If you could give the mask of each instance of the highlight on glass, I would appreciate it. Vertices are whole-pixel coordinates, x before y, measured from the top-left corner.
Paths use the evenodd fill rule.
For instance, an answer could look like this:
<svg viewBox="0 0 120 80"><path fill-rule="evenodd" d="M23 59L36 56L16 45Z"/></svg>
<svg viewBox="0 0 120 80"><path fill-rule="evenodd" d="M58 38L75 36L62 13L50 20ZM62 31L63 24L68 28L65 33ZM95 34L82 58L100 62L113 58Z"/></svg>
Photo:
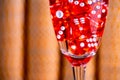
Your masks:
<svg viewBox="0 0 120 80"><path fill-rule="evenodd" d="M85 80L85 71L86 65L89 61L96 53L100 45L102 36L104 31L105 24L108 10L108 0L49 0L50 4L50 9L51 17L54 29L58 43L59 43L60 49L62 53L68 60L72 65L73 71L74 80Z"/></svg>

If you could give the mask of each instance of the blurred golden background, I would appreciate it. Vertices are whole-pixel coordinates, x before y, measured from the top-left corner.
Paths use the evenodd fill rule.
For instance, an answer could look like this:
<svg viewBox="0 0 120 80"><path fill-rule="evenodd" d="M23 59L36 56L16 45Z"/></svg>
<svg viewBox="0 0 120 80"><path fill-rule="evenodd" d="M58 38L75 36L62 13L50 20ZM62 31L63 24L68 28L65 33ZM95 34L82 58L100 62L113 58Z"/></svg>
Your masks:
<svg viewBox="0 0 120 80"><path fill-rule="evenodd" d="M50 17L49 8L49 0L0 0L0 80L73 80L72 72L70 63L59 53L58 45L56 40L51 21ZM119 66L120 60L120 8L120 0L109 0L110 6L109 4L109 9L107 21L101 46L97 54L87 65L87 67L86 80L120 80L120 64Z"/></svg>

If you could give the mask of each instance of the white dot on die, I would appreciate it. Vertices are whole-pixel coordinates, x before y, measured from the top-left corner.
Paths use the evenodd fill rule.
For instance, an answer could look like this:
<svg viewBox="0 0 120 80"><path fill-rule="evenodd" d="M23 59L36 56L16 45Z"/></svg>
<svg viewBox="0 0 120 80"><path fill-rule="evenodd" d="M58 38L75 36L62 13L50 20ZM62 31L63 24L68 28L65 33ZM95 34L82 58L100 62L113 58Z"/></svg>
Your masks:
<svg viewBox="0 0 120 80"><path fill-rule="evenodd" d="M80 27L79 30L82 31L83 29L83 27Z"/></svg>
<svg viewBox="0 0 120 80"><path fill-rule="evenodd" d="M91 44L88 44L88 47L91 47Z"/></svg>
<svg viewBox="0 0 120 80"><path fill-rule="evenodd" d="M84 47L86 45L83 43L84 42L80 43L80 47Z"/></svg>
<svg viewBox="0 0 120 80"><path fill-rule="evenodd" d="M107 11L104 9L102 9L102 13L105 13Z"/></svg>
<svg viewBox="0 0 120 80"><path fill-rule="evenodd" d="M100 18L101 18L101 14L98 14L97 17Z"/></svg>
<svg viewBox="0 0 120 80"><path fill-rule="evenodd" d="M85 23L85 19L86 18L82 17L81 16L80 21L83 25Z"/></svg>
<svg viewBox="0 0 120 80"><path fill-rule="evenodd" d="M92 42L91 45L93 48L95 46Z"/></svg>
<svg viewBox="0 0 120 80"><path fill-rule="evenodd" d="M78 25L79 23L79 22L77 18L75 18L74 21L75 25Z"/></svg>
<svg viewBox="0 0 120 80"><path fill-rule="evenodd" d="M96 33L95 35L91 35L94 37L97 37Z"/></svg>
<svg viewBox="0 0 120 80"><path fill-rule="evenodd" d="M96 2L96 0L93 0L93 2Z"/></svg>
<svg viewBox="0 0 120 80"><path fill-rule="evenodd" d="M97 11L93 10L92 9L91 14L96 14L96 12Z"/></svg>
<svg viewBox="0 0 120 80"><path fill-rule="evenodd" d="M75 1L74 4L77 5L79 4L79 1Z"/></svg>
<svg viewBox="0 0 120 80"><path fill-rule="evenodd" d="M57 32L61 35L63 34L63 31L61 31Z"/></svg>
<svg viewBox="0 0 120 80"><path fill-rule="evenodd" d="M71 46L72 49L76 49L76 46L74 45Z"/></svg>
<svg viewBox="0 0 120 80"><path fill-rule="evenodd" d="M81 17L80 20L85 20L85 18L83 17Z"/></svg>
<svg viewBox="0 0 120 80"><path fill-rule="evenodd" d="M61 10L57 10L59 11L56 11L56 14L57 18L62 18L64 14L63 13Z"/></svg>
<svg viewBox="0 0 120 80"><path fill-rule="evenodd" d="M98 43L94 43L94 44L97 48L98 44Z"/></svg>
<svg viewBox="0 0 120 80"><path fill-rule="evenodd" d="M81 23L82 24L84 24L86 22L82 20Z"/></svg>
<svg viewBox="0 0 120 80"><path fill-rule="evenodd" d="M72 3L74 1L72 0L68 0L68 2Z"/></svg>
<svg viewBox="0 0 120 80"><path fill-rule="evenodd" d="M85 38L85 35L82 35L79 37L84 38Z"/></svg>
<svg viewBox="0 0 120 80"><path fill-rule="evenodd" d="M89 0L88 3L89 4L91 5L93 3L91 2L93 1Z"/></svg>
<svg viewBox="0 0 120 80"><path fill-rule="evenodd" d="M98 5L95 7L98 9L100 9L100 6Z"/></svg>
<svg viewBox="0 0 120 80"><path fill-rule="evenodd" d="M91 38L88 40L91 42L93 42L93 39Z"/></svg>
<svg viewBox="0 0 120 80"><path fill-rule="evenodd" d="M86 6L85 5L85 3L81 2L80 5L82 7Z"/></svg>
<svg viewBox="0 0 120 80"><path fill-rule="evenodd" d="M90 40L88 39L85 40L88 42L90 42Z"/></svg>
<svg viewBox="0 0 120 80"><path fill-rule="evenodd" d="M61 26L61 30L63 30L64 32L65 28L64 26L63 26Z"/></svg>
<svg viewBox="0 0 120 80"><path fill-rule="evenodd" d="M62 37L59 35L57 35L57 39L60 39Z"/></svg>
<svg viewBox="0 0 120 80"><path fill-rule="evenodd" d="M93 38L93 41L96 42L98 40L95 38Z"/></svg>

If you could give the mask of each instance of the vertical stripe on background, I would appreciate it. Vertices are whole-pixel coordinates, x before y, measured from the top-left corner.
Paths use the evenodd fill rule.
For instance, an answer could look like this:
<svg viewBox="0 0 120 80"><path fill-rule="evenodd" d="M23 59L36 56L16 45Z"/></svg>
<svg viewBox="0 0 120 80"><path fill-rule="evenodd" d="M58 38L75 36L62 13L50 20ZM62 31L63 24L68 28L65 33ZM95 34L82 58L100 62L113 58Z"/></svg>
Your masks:
<svg viewBox="0 0 120 80"><path fill-rule="evenodd" d="M91 61L87 63L86 72L86 80L96 80L96 72L97 66L96 65L100 63L96 63L96 57L98 54L97 52L95 56L92 56L94 57L90 60Z"/></svg>
<svg viewBox="0 0 120 80"><path fill-rule="evenodd" d="M0 80L23 80L23 34L24 18L24 0L0 0Z"/></svg>
<svg viewBox="0 0 120 80"><path fill-rule="evenodd" d="M109 11L107 22L104 34L101 48L100 53L100 66L99 73L100 71L99 76L99 80L120 80L120 64L119 66L120 60L120 0L110 0Z"/></svg>
<svg viewBox="0 0 120 80"><path fill-rule="evenodd" d="M60 79L65 80L73 80L74 78L73 77L72 66L68 60L64 57L62 59L62 67L61 65L62 69L62 73L61 74L62 78Z"/></svg>
<svg viewBox="0 0 120 80"><path fill-rule="evenodd" d="M28 24L29 22L28 27L28 59L28 80L58 80L59 76L59 58L58 47L54 32L51 19L50 18L49 4L48 1L50 0L29 0L29 10L28 19L29 17Z"/></svg>

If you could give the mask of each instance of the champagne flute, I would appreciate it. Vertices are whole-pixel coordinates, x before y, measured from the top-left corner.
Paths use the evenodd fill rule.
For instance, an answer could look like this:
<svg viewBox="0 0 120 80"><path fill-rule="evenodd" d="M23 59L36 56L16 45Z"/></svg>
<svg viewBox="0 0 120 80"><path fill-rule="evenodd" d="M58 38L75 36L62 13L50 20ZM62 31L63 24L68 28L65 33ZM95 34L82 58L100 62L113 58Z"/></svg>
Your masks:
<svg viewBox="0 0 120 80"><path fill-rule="evenodd" d="M107 13L108 11L108 0L50 0L50 6L51 18L53 23L54 29L56 36L58 42L60 47L61 52L68 60L72 65L73 71L74 80L85 80L85 77L86 65L89 61L96 53L100 45L101 40L103 33L105 25Z"/></svg>

